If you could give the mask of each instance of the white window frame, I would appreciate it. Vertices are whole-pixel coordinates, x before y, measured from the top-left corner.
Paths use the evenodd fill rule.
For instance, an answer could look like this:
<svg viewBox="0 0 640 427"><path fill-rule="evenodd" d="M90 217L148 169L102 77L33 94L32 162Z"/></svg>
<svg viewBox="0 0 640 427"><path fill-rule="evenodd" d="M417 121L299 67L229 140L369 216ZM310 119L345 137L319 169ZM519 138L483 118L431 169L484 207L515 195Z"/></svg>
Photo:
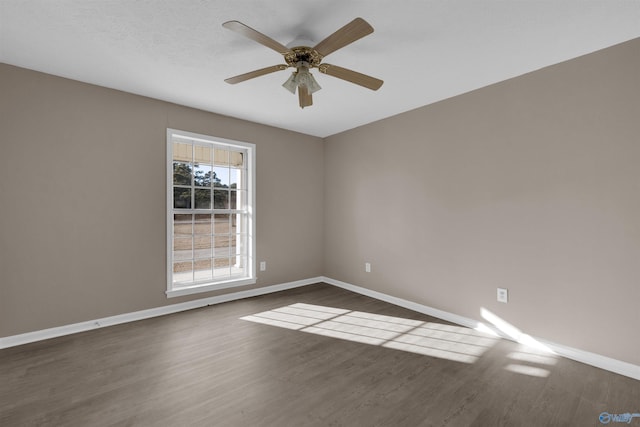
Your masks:
<svg viewBox="0 0 640 427"><path fill-rule="evenodd" d="M166 214L167 254L167 287L166 294L168 298L234 287L256 284L255 232L255 144L221 138L185 131L167 128L166 189L167 210ZM247 264L245 268L245 274L236 278L210 279L198 282L194 281L190 285L180 284L175 284L173 280L173 266L174 262L173 237L174 213L182 214L204 212L192 206L192 209L177 209L173 207L174 197L173 168L173 146L174 138L192 141L198 145L210 145L214 147L240 150L246 154L246 177L241 177L247 188L245 215L248 241L244 248L246 254ZM211 213L216 212L212 201Z"/></svg>

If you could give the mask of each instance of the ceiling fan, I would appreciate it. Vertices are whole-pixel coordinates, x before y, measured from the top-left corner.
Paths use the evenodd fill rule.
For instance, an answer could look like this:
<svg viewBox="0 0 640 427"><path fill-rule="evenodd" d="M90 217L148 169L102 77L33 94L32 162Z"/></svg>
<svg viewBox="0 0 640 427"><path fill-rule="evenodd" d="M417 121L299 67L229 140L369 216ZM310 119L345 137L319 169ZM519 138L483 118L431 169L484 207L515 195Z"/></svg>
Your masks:
<svg viewBox="0 0 640 427"><path fill-rule="evenodd" d="M324 39L313 47L305 46L296 46L288 47L238 21L230 21L223 23L223 27L242 35L282 54L286 64L280 64L267 67L229 78L224 81L230 84L236 84L257 77L286 69L291 67L296 69L283 86L294 94L297 88L300 108L312 106L312 94L321 88L309 70L316 67L322 73L374 90L378 89L384 84L382 80L344 68L330 64L322 63L324 57L373 32L373 27L361 18L356 18Z"/></svg>

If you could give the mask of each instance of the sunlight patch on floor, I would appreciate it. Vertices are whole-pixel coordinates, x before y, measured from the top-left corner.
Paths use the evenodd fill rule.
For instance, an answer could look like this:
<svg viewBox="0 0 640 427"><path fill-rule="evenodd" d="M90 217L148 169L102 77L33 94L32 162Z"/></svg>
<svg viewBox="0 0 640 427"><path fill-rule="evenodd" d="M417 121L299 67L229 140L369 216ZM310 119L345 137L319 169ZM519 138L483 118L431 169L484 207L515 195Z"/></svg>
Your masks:
<svg viewBox="0 0 640 427"><path fill-rule="evenodd" d="M523 345L521 350L509 353L507 357L511 363L507 364L504 369L511 372L535 377L546 378L551 374L551 368L557 364L558 360L557 356L543 349L538 349Z"/></svg>
<svg viewBox="0 0 640 427"><path fill-rule="evenodd" d="M240 319L254 322L346 340L415 353L465 363L473 363L494 344L498 338L483 332L463 327L376 314L301 303L291 305L243 317Z"/></svg>
<svg viewBox="0 0 640 427"><path fill-rule="evenodd" d="M511 372L516 373L523 375L533 376L536 377L545 378L550 375L550 371L546 369L528 365L516 364L508 364L504 369Z"/></svg>
<svg viewBox="0 0 640 427"><path fill-rule="evenodd" d="M509 363L503 368L510 372L536 377L545 378L549 376L551 372L548 368L557 364L557 355L547 346L529 335L524 333L514 326L485 308L481 308L481 316L491 324L500 333L521 344L523 349L520 351L510 353L507 357L510 361L516 363Z"/></svg>
<svg viewBox="0 0 640 427"><path fill-rule="evenodd" d="M481 308L481 316L486 320L502 334L519 343L531 348L545 352L549 354L554 354L554 352L547 346L529 335L522 332L516 327L485 308Z"/></svg>
<svg viewBox="0 0 640 427"><path fill-rule="evenodd" d="M535 364L552 366L557 364L557 359L554 355L534 353L530 352L519 351L517 352L511 352L507 357L513 360L522 362Z"/></svg>

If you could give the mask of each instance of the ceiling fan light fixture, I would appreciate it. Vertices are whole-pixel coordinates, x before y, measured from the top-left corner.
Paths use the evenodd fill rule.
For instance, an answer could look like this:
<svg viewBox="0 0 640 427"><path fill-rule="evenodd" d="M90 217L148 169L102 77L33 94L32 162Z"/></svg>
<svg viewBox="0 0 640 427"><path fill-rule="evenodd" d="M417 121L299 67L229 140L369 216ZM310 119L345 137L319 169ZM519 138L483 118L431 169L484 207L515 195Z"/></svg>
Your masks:
<svg viewBox="0 0 640 427"><path fill-rule="evenodd" d="M296 79L297 72L295 71L294 71L287 80L282 86L293 94L295 95L298 85Z"/></svg>
<svg viewBox="0 0 640 427"><path fill-rule="evenodd" d="M321 86L317 82L313 76L306 67L299 67L297 74L298 86L304 85L307 89L310 94L314 93L321 89Z"/></svg>
<svg viewBox="0 0 640 427"><path fill-rule="evenodd" d="M300 66L296 71L295 70L287 80L282 86L293 94L295 94L297 88L301 86L305 86L309 94L313 94L322 88L317 82L313 76L309 71L307 67Z"/></svg>

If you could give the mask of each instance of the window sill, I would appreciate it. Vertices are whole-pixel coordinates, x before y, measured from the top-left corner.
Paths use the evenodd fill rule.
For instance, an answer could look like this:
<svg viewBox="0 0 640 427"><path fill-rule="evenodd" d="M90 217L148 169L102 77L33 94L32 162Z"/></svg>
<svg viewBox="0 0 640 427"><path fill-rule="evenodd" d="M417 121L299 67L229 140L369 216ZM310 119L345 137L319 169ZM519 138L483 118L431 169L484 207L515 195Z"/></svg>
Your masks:
<svg viewBox="0 0 640 427"><path fill-rule="evenodd" d="M194 294L214 291L224 289L235 287L251 285L256 283L256 278L244 278L246 279L232 280L207 284L201 284L190 286L180 287L165 291L167 298L177 297Z"/></svg>

